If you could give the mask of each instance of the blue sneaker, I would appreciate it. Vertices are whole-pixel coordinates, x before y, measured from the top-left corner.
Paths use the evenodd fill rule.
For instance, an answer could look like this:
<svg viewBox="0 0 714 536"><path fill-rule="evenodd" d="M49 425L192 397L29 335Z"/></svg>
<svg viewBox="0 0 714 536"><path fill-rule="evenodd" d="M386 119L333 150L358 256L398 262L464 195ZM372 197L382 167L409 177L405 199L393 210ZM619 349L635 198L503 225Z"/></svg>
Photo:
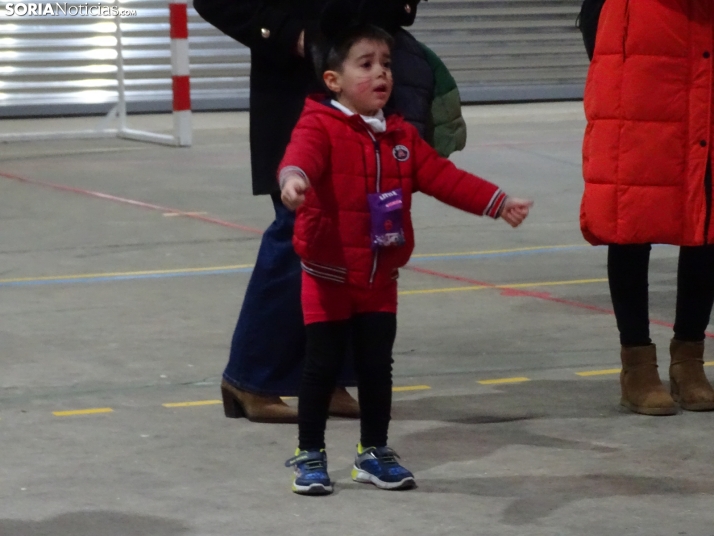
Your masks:
<svg viewBox="0 0 714 536"><path fill-rule="evenodd" d="M324 450L316 451L302 451L297 449L294 457L285 462L286 467L294 466L294 478L292 486L292 491L299 494L310 495L324 495L332 493L333 489L331 481L327 471L327 457Z"/></svg>
<svg viewBox="0 0 714 536"><path fill-rule="evenodd" d="M408 489L416 487L416 483L413 474L398 463L398 455L394 450L388 447L372 447L365 449L359 443L357 447L358 453L351 474L353 481L364 483L371 483L381 489L392 490Z"/></svg>

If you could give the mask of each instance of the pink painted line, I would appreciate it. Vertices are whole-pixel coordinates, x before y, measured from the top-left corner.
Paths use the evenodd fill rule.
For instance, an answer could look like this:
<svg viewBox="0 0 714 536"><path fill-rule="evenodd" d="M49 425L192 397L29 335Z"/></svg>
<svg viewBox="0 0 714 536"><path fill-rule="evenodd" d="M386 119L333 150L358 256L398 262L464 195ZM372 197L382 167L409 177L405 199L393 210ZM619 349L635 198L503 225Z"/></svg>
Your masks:
<svg viewBox="0 0 714 536"><path fill-rule="evenodd" d="M40 181L23 177L0 171L0 177L34 185L106 200L114 202L126 204L152 210L175 214L188 218L194 219L256 234L263 234L262 230L212 217L188 212L173 208L126 198L111 195L99 192L72 187L65 185Z"/></svg>
<svg viewBox="0 0 714 536"><path fill-rule="evenodd" d="M547 292L538 292L500 286L492 283L477 280L470 278L448 274L410 265L404 268L406 269L424 274L474 285L492 288L500 290L500 295L506 297L526 297L544 300L563 305L614 316L614 312L612 309L604 308L583 302L565 299L556 297ZM656 325L669 328L673 328L675 324L651 318L650 323ZM714 338L714 333L704 332L708 338Z"/></svg>

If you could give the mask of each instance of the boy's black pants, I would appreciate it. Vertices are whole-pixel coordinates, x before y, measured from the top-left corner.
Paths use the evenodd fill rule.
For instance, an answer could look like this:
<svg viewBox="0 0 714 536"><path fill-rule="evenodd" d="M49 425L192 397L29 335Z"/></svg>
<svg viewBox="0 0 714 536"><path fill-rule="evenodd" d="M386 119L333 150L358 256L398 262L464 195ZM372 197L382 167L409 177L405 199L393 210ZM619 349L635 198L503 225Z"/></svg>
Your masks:
<svg viewBox="0 0 714 536"><path fill-rule="evenodd" d="M299 450L317 450L325 448L325 430L330 399L336 385L348 344L352 344L354 349L354 359L359 391L359 402L361 413L361 444L365 447L386 447L391 408L392 388L392 349L396 334L396 314L379 312L358 314L348 320L312 323L306 326L307 343L304 370L299 393L298 418L299 422Z"/></svg>
<svg viewBox="0 0 714 536"><path fill-rule="evenodd" d="M642 346L650 344L648 300L648 270L651 244L636 244L634 245L610 245L608 252L608 273L610 290L622 346ZM680 341L698 342L704 340L714 301L714 246L681 247L678 264L676 313L674 329L674 337Z"/></svg>

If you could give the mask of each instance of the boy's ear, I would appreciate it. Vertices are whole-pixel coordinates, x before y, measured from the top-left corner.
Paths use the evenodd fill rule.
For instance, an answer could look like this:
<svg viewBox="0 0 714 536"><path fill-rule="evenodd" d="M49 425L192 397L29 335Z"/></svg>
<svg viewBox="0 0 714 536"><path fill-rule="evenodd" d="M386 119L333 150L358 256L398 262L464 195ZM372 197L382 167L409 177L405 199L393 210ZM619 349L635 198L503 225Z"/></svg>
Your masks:
<svg viewBox="0 0 714 536"><path fill-rule="evenodd" d="M328 90L335 94L339 94L341 91L340 76L338 72L330 70L323 72L323 80Z"/></svg>

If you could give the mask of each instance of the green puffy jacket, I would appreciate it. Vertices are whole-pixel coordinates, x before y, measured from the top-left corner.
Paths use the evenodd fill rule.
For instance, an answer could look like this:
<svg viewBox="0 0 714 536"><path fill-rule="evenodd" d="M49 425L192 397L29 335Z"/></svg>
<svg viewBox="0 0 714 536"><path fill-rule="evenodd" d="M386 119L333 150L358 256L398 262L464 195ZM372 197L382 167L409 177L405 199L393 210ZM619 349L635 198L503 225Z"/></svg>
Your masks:
<svg viewBox="0 0 714 536"><path fill-rule="evenodd" d="M461 113L461 104L459 91L455 80L445 65L435 52L422 43L420 43L426 55L427 60L433 71L435 84L429 124L428 124L425 138L427 142L435 148L440 155L447 157L453 152L462 150L465 146L467 133L466 125Z"/></svg>

